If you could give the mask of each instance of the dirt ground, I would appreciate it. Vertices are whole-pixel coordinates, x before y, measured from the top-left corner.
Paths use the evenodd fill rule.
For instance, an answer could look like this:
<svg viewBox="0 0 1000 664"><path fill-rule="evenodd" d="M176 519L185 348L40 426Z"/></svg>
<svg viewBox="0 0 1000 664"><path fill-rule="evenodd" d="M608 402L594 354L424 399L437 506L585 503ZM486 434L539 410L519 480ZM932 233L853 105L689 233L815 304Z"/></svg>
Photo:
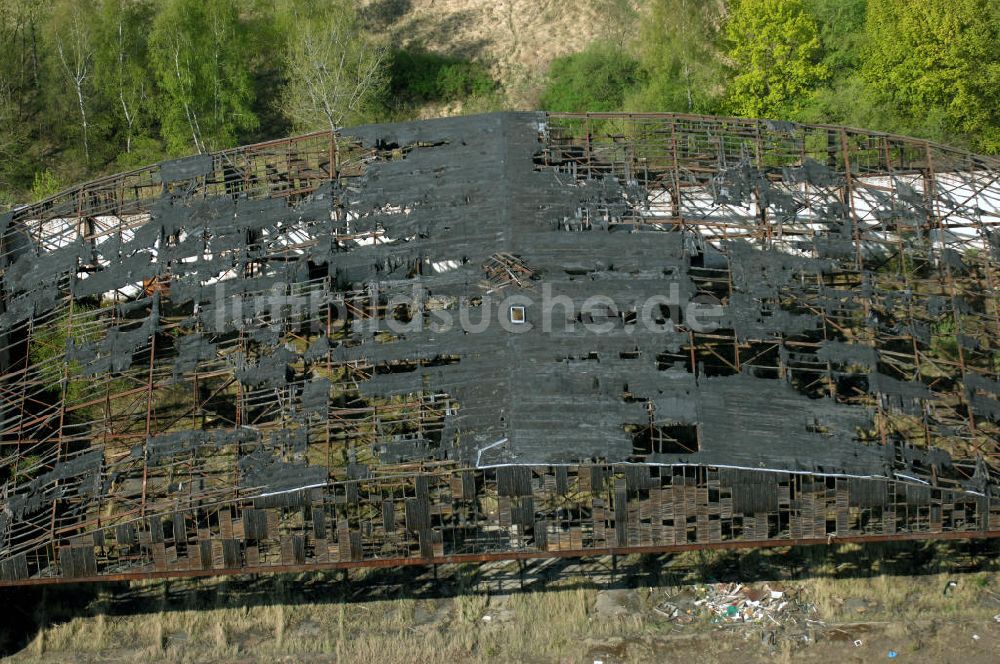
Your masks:
<svg viewBox="0 0 1000 664"><path fill-rule="evenodd" d="M363 13L372 31L386 36L393 45L425 48L438 52L477 60L489 65L505 89L508 101L515 110L535 108L539 86L551 60L561 55L582 50L594 39L606 38L623 44L628 33L634 29L638 10L643 4L641 0L578 0L572 3L561 0L362 0Z"/></svg>
<svg viewBox="0 0 1000 664"><path fill-rule="evenodd" d="M6 593L0 650L12 662L256 662L549 662L553 663L870 661L992 663L1000 649L1000 543L920 543L861 547L850 545L755 552L713 552L607 559L533 561L521 567L517 563L362 571L291 576L67 587L32 593Z"/></svg>

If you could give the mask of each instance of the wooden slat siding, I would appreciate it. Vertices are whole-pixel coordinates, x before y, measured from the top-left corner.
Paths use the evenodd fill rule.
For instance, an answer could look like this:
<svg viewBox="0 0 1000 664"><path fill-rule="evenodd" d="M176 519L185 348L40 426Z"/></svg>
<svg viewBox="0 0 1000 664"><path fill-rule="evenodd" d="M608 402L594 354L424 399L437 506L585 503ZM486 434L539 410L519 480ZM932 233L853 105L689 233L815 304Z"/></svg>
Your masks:
<svg viewBox="0 0 1000 664"><path fill-rule="evenodd" d="M302 534L291 535L292 560L294 565L301 565L305 563L305 538Z"/></svg>
<svg viewBox="0 0 1000 664"><path fill-rule="evenodd" d="M325 538L321 540L316 540L315 544L317 559L322 562L328 562L335 561L337 557L336 554L331 551L335 546L329 538ZM333 532L331 530L328 535L333 536Z"/></svg>
<svg viewBox="0 0 1000 664"><path fill-rule="evenodd" d="M233 538L242 541L248 540L246 533L246 525L247 521L245 517L245 510L238 510L236 518L232 520Z"/></svg>
<svg viewBox="0 0 1000 664"><path fill-rule="evenodd" d="M317 539L324 539L326 536L326 524L325 515L322 506L318 507L312 507L312 535Z"/></svg>
<svg viewBox="0 0 1000 664"><path fill-rule="evenodd" d="M817 509L815 516L815 520L814 531L817 537L822 537L826 535L826 523L828 515L834 515L836 507L836 496L835 492L827 488L825 479L821 479L818 483L817 492L818 496Z"/></svg>
<svg viewBox="0 0 1000 664"><path fill-rule="evenodd" d="M559 495L564 496L569 492L570 484L571 484L568 469L562 465L555 468L556 490Z"/></svg>
<svg viewBox="0 0 1000 664"><path fill-rule="evenodd" d="M511 502L509 497L505 496L500 496L498 499L498 523L501 528L508 528L512 525L511 510Z"/></svg>
<svg viewBox="0 0 1000 664"><path fill-rule="evenodd" d="M363 555L362 537L360 531L351 530L349 537L349 550L350 560L354 561L358 561L362 559Z"/></svg>
<svg viewBox="0 0 1000 664"><path fill-rule="evenodd" d="M464 501L474 501L476 498L476 474L472 471L462 471L462 489L461 496Z"/></svg>
<svg viewBox="0 0 1000 664"><path fill-rule="evenodd" d="M642 525L640 521L639 499L632 496L637 492L626 489L626 529L629 546L639 546L642 542Z"/></svg>
<svg viewBox="0 0 1000 664"><path fill-rule="evenodd" d="M812 538L816 537L814 530L815 523L816 503L811 478L803 478L802 512L803 520L802 535L806 538Z"/></svg>
<svg viewBox="0 0 1000 664"><path fill-rule="evenodd" d="M713 519L709 521L709 541L713 543L720 543L722 540L722 523L721 519Z"/></svg>
<svg viewBox="0 0 1000 664"><path fill-rule="evenodd" d="M351 561L351 534L346 519L338 519L337 536L337 556L339 561Z"/></svg>
<svg viewBox="0 0 1000 664"><path fill-rule="evenodd" d="M383 528L387 534L394 535L397 529L396 508L394 501L390 500L384 500L381 504Z"/></svg>
<svg viewBox="0 0 1000 664"><path fill-rule="evenodd" d="M615 479L614 510L615 532L615 546L626 546L628 543L628 505L626 488L623 479Z"/></svg>
<svg viewBox="0 0 1000 664"><path fill-rule="evenodd" d="M219 511L220 536L223 540L234 538L232 517L230 508L224 508Z"/></svg>
<svg viewBox="0 0 1000 664"><path fill-rule="evenodd" d="M213 563L212 540L201 540L198 542L199 558L201 569L205 570L209 570L213 568Z"/></svg>
<svg viewBox="0 0 1000 664"><path fill-rule="evenodd" d="M649 517L651 521L650 528L650 535L652 543L655 545L661 544L663 540L663 502L662 498L663 488L657 487L650 490L649 507Z"/></svg>
<svg viewBox="0 0 1000 664"><path fill-rule="evenodd" d="M843 478L837 478L836 493L836 530L838 534L846 534L849 530L849 483Z"/></svg>
<svg viewBox="0 0 1000 664"><path fill-rule="evenodd" d="M246 563L248 567L255 567L260 565L260 558L258 546L254 543L249 543L245 545L245 551Z"/></svg>
<svg viewBox="0 0 1000 664"><path fill-rule="evenodd" d="M166 571L168 567L167 561L166 548L163 542L159 542L152 545L152 555L154 567L157 571Z"/></svg>
<svg viewBox="0 0 1000 664"><path fill-rule="evenodd" d="M447 479L449 489L452 495L460 498L463 494L462 487L463 480L461 475L450 475Z"/></svg>
<svg viewBox="0 0 1000 664"><path fill-rule="evenodd" d="M225 569L235 569L242 566L240 547L240 543L234 539L225 539L221 541L222 547L222 564Z"/></svg>
<svg viewBox="0 0 1000 664"><path fill-rule="evenodd" d="M929 528L931 532L942 532L943 509L940 503L932 503L929 507L930 512L929 521Z"/></svg>
<svg viewBox="0 0 1000 664"><path fill-rule="evenodd" d="M11 561L12 565L12 577L17 580L28 579L29 573L26 553L22 553L13 557Z"/></svg>
<svg viewBox="0 0 1000 664"><path fill-rule="evenodd" d="M188 540L187 531L186 514L183 512L175 512L173 516L173 540L177 545L186 544Z"/></svg>
<svg viewBox="0 0 1000 664"><path fill-rule="evenodd" d="M295 564L295 562L292 541L292 537L288 535L282 535L280 539L281 555L281 564L286 565L291 565Z"/></svg>
<svg viewBox="0 0 1000 664"><path fill-rule="evenodd" d="M548 550L548 523L544 520L535 521L532 531L534 548L540 551L544 551Z"/></svg>
<svg viewBox="0 0 1000 664"><path fill-rule="evenodd" d="M269 508L264 511L266 523L266 539L273 541L278 541L280 534L280 521L279 508Z"/></svg>
<svg viewBox="0 0 1000 664"><path fill-rule="evenodd" d="M675 527L683 529L686 519L686 503L683 485L679 484L677 480L681 478L674 477L674 482L671 488L671 502L673 510L673 519Z"/></svg>
<svg viewBox="0 0 1000 664"><path fill-rule="evenodd" d="M732 493L728 493L719 499L719 515L724 519L733 519L733 497Z"/></svg>
<svg viewBox="0 0 1000 664"><path fill-rule="evenodd" d="M709 532L709 518L707 512L701 509L701 513L698 514L696 518L696 541L700 543L710 541Z"/></svg>
<svg viewBox="0 0 1000 664"><path fill-rule="evenodd" d="M153 544L163 543L164 539L164 531L161 518L156 514L145 519L146 528L150 531L150 542Z"/></svg>
<svg viewBox="0 0 1000 664"><path fill-rule="evenodd" d="M593 525L595 546L599 547L603 547L607 546L606 520L608 518L603 499L594 499L592 511L593 516L592 519ZM1000 514L996 517L1000 520ZM585 477L590 475L585 473Z"/></svg>
<svg viewBox="0 0 1000 664"><path fill-rule="evenodd" d="M78 577L80 574L77 569L76 560L72 551L72 547L68 546L63 546L59 548L59 563L61 571L63 577L69 579Z"/></svg>

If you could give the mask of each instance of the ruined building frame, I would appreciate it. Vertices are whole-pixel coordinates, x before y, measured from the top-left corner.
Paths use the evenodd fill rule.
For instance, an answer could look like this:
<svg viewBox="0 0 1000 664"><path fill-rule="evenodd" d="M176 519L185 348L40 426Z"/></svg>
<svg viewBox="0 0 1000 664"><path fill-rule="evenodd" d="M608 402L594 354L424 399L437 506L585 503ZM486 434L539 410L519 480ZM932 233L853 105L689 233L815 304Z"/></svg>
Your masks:
<svg viewBox="0 0 1000 664"><path fill-rule="evenodd" d="M175 160L82 185L0 217L0 585L49 583L835 542L1000 536L1000 161L920 140L842 127L684 115L504 113L325 132Z"/></svg>

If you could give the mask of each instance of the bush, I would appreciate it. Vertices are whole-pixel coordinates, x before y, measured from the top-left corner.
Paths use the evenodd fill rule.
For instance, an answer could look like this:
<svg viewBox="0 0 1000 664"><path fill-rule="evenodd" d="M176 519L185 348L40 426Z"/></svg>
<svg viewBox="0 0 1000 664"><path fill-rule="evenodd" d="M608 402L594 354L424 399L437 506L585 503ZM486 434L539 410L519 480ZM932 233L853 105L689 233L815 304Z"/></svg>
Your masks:
<svg viewBox="0 0 1000 664"><path fill-rule="evenodd" d="M390 89L396 98L417 102L449 102L472 96L484 96L493 92L497 85L486 67L479 63L420 50L398 50L393 54L390 75Z"/></svg>
<svg viewBox="0 0 1000 664"><path fill-rule="evenodd" d="M548 83L541 96L541 107L545 110L561 112L609 112L621 109L627 92L635 88L644 78L639 62L611 44L593 43L584 51L558 58L552 62L548 74Z"/></svg>

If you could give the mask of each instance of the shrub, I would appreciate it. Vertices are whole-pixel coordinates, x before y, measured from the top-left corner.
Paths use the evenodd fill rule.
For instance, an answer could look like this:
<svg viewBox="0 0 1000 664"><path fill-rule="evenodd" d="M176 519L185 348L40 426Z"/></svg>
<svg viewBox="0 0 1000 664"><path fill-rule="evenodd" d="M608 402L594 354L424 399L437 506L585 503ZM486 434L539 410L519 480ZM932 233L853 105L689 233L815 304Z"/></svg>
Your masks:
<svg viewBox="0 0 1000 664"><path fill-rule="evenodd" d="M390 89L397 98L419 102L448 102L472 96L483 96L495 91L497 84L483 64L421 50L398 50L393 55L390 74Z"/></svg>
<svg viewBox="0 0 1000 664"><path fill-rule="evenodd" d="M626 93L634 88L641 82L643 75L639 62L621 50L609 44L596 42L583 51L558 58L552 62L548 74L548 81L540 100L542 109L560 112L609 112L621 109Z"/></svg>

